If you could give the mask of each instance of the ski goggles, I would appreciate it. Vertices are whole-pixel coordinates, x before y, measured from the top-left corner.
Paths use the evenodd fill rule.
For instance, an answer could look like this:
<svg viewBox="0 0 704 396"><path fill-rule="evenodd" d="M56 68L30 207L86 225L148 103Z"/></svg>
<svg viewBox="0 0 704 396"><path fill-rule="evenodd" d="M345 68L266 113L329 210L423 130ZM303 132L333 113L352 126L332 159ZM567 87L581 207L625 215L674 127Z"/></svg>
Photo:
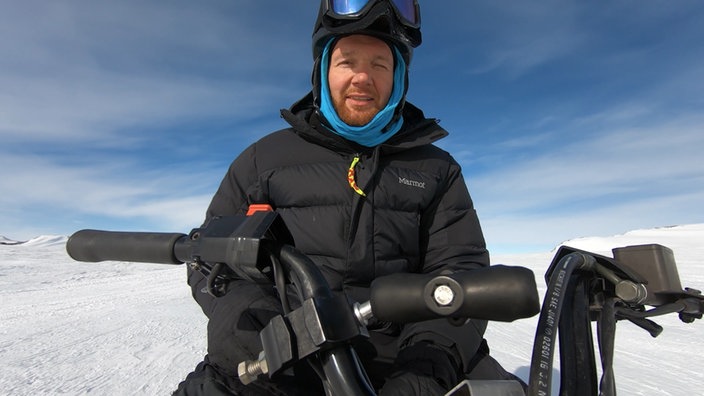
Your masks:
<svg viewBox="0 0 704 396"><path fill-rule="evenodd" d="M366 14L377 2L376 0L328 0L323 3L327 5L326 13L338 19L358 19ZM391 4L394 11L399 21L404 25L411 28L420 28L420 10L417 0L386 0L386 2Z"/></svg>

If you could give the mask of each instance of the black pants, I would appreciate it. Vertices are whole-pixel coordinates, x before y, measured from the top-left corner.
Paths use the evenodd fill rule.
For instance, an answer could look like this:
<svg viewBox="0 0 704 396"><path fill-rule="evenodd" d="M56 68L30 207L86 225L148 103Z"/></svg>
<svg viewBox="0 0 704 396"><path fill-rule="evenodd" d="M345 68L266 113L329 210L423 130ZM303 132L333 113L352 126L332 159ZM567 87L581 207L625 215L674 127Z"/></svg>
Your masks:
<svg viewBox="0 0 704 396"><path fill-rule="evenodd" d="M212 365L206 355L203 362L199 363L194 370L179 385L173 396L284 396L325 395L319 380L315 374L307 373L296 376L284 376L275 383L262 378L246 386L241 383L237 378L220 373L216 367Z"/></svg>
<svg viewBox="0 0 704 396"><path fill-rule="evenodd" d="M203 362L199 363L193 372L188 375L184 381L179 384L178 388L172 395L177 396L269 396L325 395L319 379L312 371L298 370L295 376L285 376L275 383L261 379L245 386L236 378L222 374L211 364L206 356ZM488 353L488 348L485 349L486 343L484 343L473 362L474 366L465 377L471 380L518 380L524 388L528 387L518 377L508 372L494 359ZM366 367L368 374L379 374L378 367L384 368L384 364L373 367Z"/></svg>

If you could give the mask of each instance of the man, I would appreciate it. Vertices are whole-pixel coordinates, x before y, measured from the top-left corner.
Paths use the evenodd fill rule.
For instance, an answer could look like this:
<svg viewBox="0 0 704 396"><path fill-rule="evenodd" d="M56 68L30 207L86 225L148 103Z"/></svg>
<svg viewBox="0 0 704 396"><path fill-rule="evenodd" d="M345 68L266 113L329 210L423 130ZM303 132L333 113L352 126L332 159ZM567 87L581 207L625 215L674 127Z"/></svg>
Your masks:
<svg viewBox="0 0 704 396"><path fill-rule="evenodd" d="M345 1L323 0L313 36L314 67L312 92L281 114L291 127L266 136L245 150L233 163L208 208L207 217L246 213L250 204L269 204L280 214L292 234L297 248L310 257L319 267L334 291L358 302L369 300L369 285L374 278L398 272L432 273L466 271L490 265L481 229L458 164L449 154L431 144L448 134L434 119L426 119L420 110L404 100L408 85L408 68L414 47L421 43L419 6L416 1ZM514 379L490 357L483 335L487 322L471 320L462 326L453 326L443 319L412 324L370 323L370 338L354 345L375 386L384 395L442 395L465 377L477 379ZM208 357L180 386L176 394L321 394L320 384L304 365L294 368L294 375L271 382L264 377L245 387L237 379L237 363L256 358L262 347L257 333L282 310L274 291L242 280L231 282L224 297L214 298L202 291L207 280L194 271L188 277L195 298L208 317Z"/></svg>

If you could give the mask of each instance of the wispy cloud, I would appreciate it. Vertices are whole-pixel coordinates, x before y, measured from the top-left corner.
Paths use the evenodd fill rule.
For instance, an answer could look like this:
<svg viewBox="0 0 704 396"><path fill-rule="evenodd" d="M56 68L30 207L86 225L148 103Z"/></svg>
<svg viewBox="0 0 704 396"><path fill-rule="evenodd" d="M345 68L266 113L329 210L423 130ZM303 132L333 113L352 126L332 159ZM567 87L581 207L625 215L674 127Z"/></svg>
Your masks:
<svg viewBox="0 0 704 396"><path fill-rule="evenodd" d="M490 250L496 253L525 252L537 252L556 247L565 240L590 236L614 235L637 229L669 226L674 225L700 223L704 222L703 215L691 212L704 198L704 193L698 191L687 193L673 191L672 196L645 198L641 200L615 202L605 205L595 205L566 213L543 212L539 213L527 211L516 213L494 213L481 217L483 206L479 210L483 228Z"/></svg>
<svg viewBox="0 0 704 396"><path fill-rule="evenodd" d="M15 224L3 223L3 228L14 225L20 228L37 228L32 224L22 224L23 220L30 222L44 216L46 222L51 223L54 218L64 220L67 224L51 226L65 233L71 233L78 223L90 217L125 219L140 219L138 223L148 222L162 231L174 227L173 231L186 230L201 223L209 200L219 180L219 176L211 172L206 174L177 172L177 168L167 174L161 170L147 171L136 169L133 164L94 161L89 167L64 164L36 156L6 154L0 157L0 168L5 170L0 181L0 189L8 194L0 194L0 206L5 210L15 209ZM89 227L100 227L95 224Z"/></svg>
<svg viewBox="0 0 704 396"><path fill-rule="evenodd" d="M586 129L582 122L578 130L585 131L584 136L564 140L550 145L532 157L517 161L493 162L492 170L473 175L468 181L488 232L495 235L489 241L531 244L542 247L559 243L560 236L570 232L586 233L606 229L625 231L632 228L704 221L704 214L699 207L704 194L704 168L699 153L704 144L704 136L701 131L704 120L701 116L671 120L648 126L609 128L610 123L602 124L604 120L620 119L622 115L604 114L591 120L588 124L597 129ZM516 155L507 151L506 156Z"/></svg>
<svg viewBox="0 0 704 396"><path fill-rule="evenodd" d="M194 2L188 0L95 2L25 0L7 5L0 14L0 235L21 239L44 233L68 233L80 227L185 231L200 223L209 200L232 158L254 139L283 125L276 111L302 96L310 86L310 34L318 3L280 2L274 6L257 0ZM428 116L441 118L452 135L440 142L462 164L490 245L547 247L576 236L614 233L637 227L704 221L701 210L704 170L701 160L704 96L704 29L700 26L704 11L697 1L683 0L674 8L668 1L624 1L599 5L554 0L527 4L501 0L478 2L423 2L424 43L412 62L410 100L423 108Z"/></svg>
<svg viewBox="0 0 704 396"><path fill-rule="evenodd" d="M491 246L533 246L543 250L577 233L622 232L632 228L704 221L699 202L704 194L704 168L699 151L704 147L703 115L704 48L697 44L704 40L700 21L704 11L696 2L686 1L676 8L663 1L611 3L598 7L576 3L553 2L518 4L499 1L476 4L465 3L442 15L456 22L465 18L469 23L452 25L448 37L450 52L438 57L436 67L457 67L469 73L450 76L441 82L445 95L439 95L441 118L452 134L443 144L462 164ZM465 55L465 62L451 64L456 52Z"/></svg>
<svg viewBox="0 0 704 396"><path fill-rule="evenodd" d="M255 1L214 2L206 6L180 0L163 3L132 1L101 3L62 1L46 3L30 0L5 6L0 14L0 168L4 177L0 178L0 231L22 239L46 232L68 233L78 226L109 227L112 222L132 227L186 230L201 223L206 206L228 163L247 142L267 131L246 127L265 114L276 119L276 109L302 93L308 77L308 27L256 18L262 5ZM281 72L281 60L299 59L287 67L288 76L272 77ZM293 5L283 4L291 16L297 15ZM302 32L290 37L283 33L293 28ZM222 131L223 125L238 125L234 130ZM271 129L270 122L265 120L262 127Z"/></svg>
<svg viewBox="0 0 704 396"><path fill-rule="evenodd" d="M282 49L279 55L287 56L285 37L280 37L277 45L265 41L268 34L252 34L246 13L217 14L225 7L201 7L188 2L158 3L93 3L55 2L40 5L44 12L36 14L31 2L21 2L4 9L0 22L7 33L0 38L0 87L0 139L47 139L51 140L96 139L127 126L223 115L231 117L251 117L268 110L272 98L289 96L285 81L269 79L266 73L272 70L275 56L261 49L268 46ZM244 10L252 6L244 3L239 6Z"/></svg>

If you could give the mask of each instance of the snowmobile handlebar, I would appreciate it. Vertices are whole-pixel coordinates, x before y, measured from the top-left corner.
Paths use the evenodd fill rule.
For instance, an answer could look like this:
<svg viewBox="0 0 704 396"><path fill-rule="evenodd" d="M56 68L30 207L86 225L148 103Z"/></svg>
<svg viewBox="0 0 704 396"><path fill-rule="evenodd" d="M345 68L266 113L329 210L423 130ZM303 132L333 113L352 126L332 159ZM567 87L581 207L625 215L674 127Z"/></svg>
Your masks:
<svg viewBox="0 0 704 396"><path fill-rule="evenodd" d="M186 257L177 257L176 245L187 239L187 235L178 233L130 232L107 231L86 229L73 233L67 242L67 253L75 260L85 262L118 261L141 262L168 264L181 264L186 261Z"/></svg>
<svg viewBox="0 0 704 396"><path fill-rule="evenodd" d="M109 260L171 264L187 263L208 277L208 290L216 297L225 290L224 286L231 278L242 278L257 282L273 282L278 288L285 287L285 278L296 286L302 306L293 310L282 300L285 315L274 317L260 333L264 351L257 360L241 362L238 368L240 379L245 385L265 373L271 377L282 371L295 361L308 358L319 359L325 385L337 395L371 395L375 394L349 341L366 333L366 321L373 317L382 321L406 323L446 317L459 324L468 318L507 321L533 316L539 312L539 299L533 271L521 267L495 266L448 274L399 274L377 278L370 286L370 301L351 306L345 297L332 292L321 272L307 256L293 247L292 239L276 212L259 212L252 215L214 218L188 235L175 233L120 232L84 230L74 233L67 242L67 252L74 260L92 262ZM297 351L288 356L287 351ZM289 345L282 349L282 343Z"/></svg>
<svg viewBox="0 0 704 396"><path fill-rule="evenodd" d="M417 322L442 317L468 317L477 319L508 322L533 316L539 312L539 300L533 272L527 268L498 265L445 275L401 273L380 277L372 282L370 303L373 316L384 321L400 323Z"/></svg>
<svg viewBox="0 0 704 396"><path fill-rule="evenodd" d="M257 212L249 216L233 216L213 218L201 228L193 229L189 235L174 233L117 232L90 230L78 231L67 240L67 253L78 261L94 262L110 260L172 264L187 263L208 278L207 289L215 297L223 294L230 279L238 278L285 288L287 279L296 286L303 306L292 310L281 296L285 315L275 317L260 333L264 350L258 360L242 362L237 370L243 383L254 381L260 374L277 375L295 359L284 351L295 351L296 359L317 359L326 389L342 395L375 395L362 367L348 341L365 333L368 320L372 318L387 322L406 323L445 317L458 324L465 318L508 321L540 314L533 347L528 395L550 395L553 353L559 336L563 390L578 389L586 394L616 395L612 363L616 320L627 319L656 336L663 330L647 317L677 312L685 324L703 318L704 298L699 290L681 287L672 250L660 245L640 245L615 249L613 258L563 246L558 250L545 276L548 286L541 311L533 272L527 268L496 265L464 272L433 274L395 274L377 278L370 286L370 300L350 307L346 298L332 292L316 265L297 249L281 218L274 212ZM602 357L602 380L598 382L591 326L596 320ZM512 391L497 382L491 385L504 390L477 394L523 395L523 389ZM471 381L464 381L447 395L475 395L468 388ZM284 341L290 348L280 348Z"/></svg>
<svg viewBox="0 0 704 396"><path fill-rule="evenodd" d="M456 317L508 322L532 316L539 312L539 298L533 272L527 268L497 265L470 271L439 275L435 274L400 273L377 278L370 286L371 296L366 315L388 322L409 323L444 317ZM243 242L249 242L246 247L260 248L238 235L220 240L206 232L207 227L191 231L191 236L178 233L130 232L90 230L81 230L71 235L67 243L67 252L74 260L86 262L119 261L171 264L179 264L191 262L222 262L239 275L251 276L252 271L241 267L242 262L232 262L238 258L250 259L249 266L260 261L241 252ZM299 279L297 283L310 285L310 281ZM271 243L266 243L263 251L272 249ZM310 278L314 276L308 273L301 277ZM227 249L233 250L230 255Z"/></svg>

